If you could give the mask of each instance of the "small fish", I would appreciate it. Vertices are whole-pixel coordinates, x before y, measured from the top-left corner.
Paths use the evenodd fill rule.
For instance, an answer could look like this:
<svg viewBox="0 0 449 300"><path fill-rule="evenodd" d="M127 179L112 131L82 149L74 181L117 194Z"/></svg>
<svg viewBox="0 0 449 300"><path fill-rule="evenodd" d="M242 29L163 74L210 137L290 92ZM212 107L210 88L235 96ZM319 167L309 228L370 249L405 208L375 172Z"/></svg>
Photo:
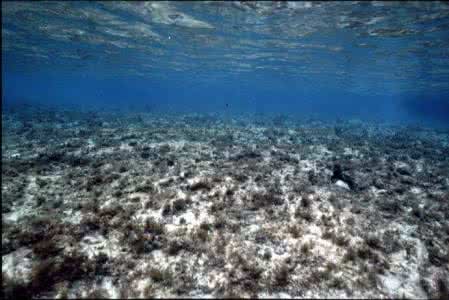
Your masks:
<svg viewBox="0 0 449 300"><path fill-rule="evenodd" d="M80 59L84 60L88 59L93 58L93 56L87 53L84 53L84 51L80 49L77 49L76 51L78 56L79 56Z"/></svg>

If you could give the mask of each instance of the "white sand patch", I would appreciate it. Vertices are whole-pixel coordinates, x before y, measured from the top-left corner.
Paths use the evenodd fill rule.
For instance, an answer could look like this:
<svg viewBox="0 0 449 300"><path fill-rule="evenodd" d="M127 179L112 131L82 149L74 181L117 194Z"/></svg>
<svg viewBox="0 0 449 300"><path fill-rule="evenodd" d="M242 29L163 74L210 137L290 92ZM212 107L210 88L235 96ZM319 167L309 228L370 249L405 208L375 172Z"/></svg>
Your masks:
<svg viewBox="0 0 449 300"><path fill-rule="evenodd" d="M99 149L97 149L96 154L96 155L111 154L112 154L117 150L113 147L102 147Z"/></svg>
<svg viewBox="0 0 449 300"><path fill-rule="evenodd" d="M401 168L409 168L409 165L407 163L400 161L395 161L394 164L393 164L396 169Z"/></svg>
<svg viewBox="0 0 449 300"><path fill-rule="evenodd" d="M421 160L417 161L415 165L417 173L418 172L422 172L424 169L424 161L423 159L419 159Z"/></svg>
<svg viewBox="0 0 449 300"><path fill-rule="evenodd" d="M323 200L324 199L328 199L331 194L331 192L323 188L317 188L319 189L315 189L316 198L319 198Z"/></svg>
<svg viewBox="0 0 449 300"><path fill-rule="evenodd" d="M119 150L123 151L127 152L126 151L130 152L134 151L134 148L127 143L121 143L119 146Z"/></svg>
<svg viewBox="0 0 449 300"><path fill-rule="evenodd" d="M417 187L414 187L409 190L414 194L421 194L423 192L421 188Z"/></svg>
<svg viewBox="0 0 449 300"><path fill-rule="evenodd" d="M29 207L24 205L17 208L15 208L13 212L9 213L4 213L2 216L5 221L12 222L16 222L24 216L31 215L34 210L32 207Z"/></svg>
<svg viewBox="0 0 449 300"><path fill-rule="evenodd" d="M162 221L163 217L162 216L162 209L164 208L161 208L157 210L147 209L148 210L142 209L138 211L134 214L136 220L140 220L144 225L145 220L148 218L153 218L157 221Z"/></svg>
<svg viewBox="0 0 449 300"><path fill-rule="evenodd" d="M369 192L371 196L375 199L376 199L380 196L379 195L383 194L387 192L387 190L383 189L379 189L373 186L372 185L369 189Z"/></svg>
<svg viewBox="0 0 449 300"><path fill-rule="evenodd" d="M332 155L332 151L328 150L324 145L318 145L314 146L310 146L311 151L312 149L313 156L317 159L325 157L327 155Z"/></svg>
<svg viewBox="0 0 449 300"><path fill-rule="evenodd" d="M311 170L316 171L317 171L316 160L304 159L302 160L300 160L299 165L301 171L303 172L307 172Z"/></svg>
<svg viewBox="0 0 449 300"><path fill-rule="evenodd" d="M103 277L102 281L99 287L103 289L108 292L110 298L115 299L116 299L120 298L120 294L119 287L115 284L113 282L113 278L111 277Z"/></svg>
<svg viewBox="0 0 449 300"><path fill-rule="evenodd" d="M419 239L411 237L412 234L416 227L408 225L393 223L391 228L399 230L401 234L401 239L409 242L414 245L415 255L408 256L406 250L403 250L395 253L390 256L390 271L385 275L379 275L383 286L390 297L396 298L405 296L408 298L426 298L426 294L423 290L420 283L419 267L424 263L427 256L427 251L423 243Z"/></svg>
<svg viewBox="0 0 449 300"><path fill-rule="evenodd" d="M182 225L181 223L181 219L184 218L185 222L185 226L190 229L199 226L202 222L206 222L210 219L210 215L205 211L201 209L196 209L195 211L189 210L179 215L175 216L173 216L173 225ZM199 212L196 214L194 212Z"/></svg>
<svg viewBox="0 0 449 300"><path fill-rule="evenodd" d="M74 210L70 209L62 212L61 220L64 222L67 222L73 224L78 224L80 223L82 219L84 214L79 210Z"/></svg>
<svg viewBox="0 0 449 300"><path fill-rule="evenodd" d="M16 222L25 216L29 216L35 214L36 211L35 206L35 196L32 196L37 189L36 179L37 178L33 175L28 176L29 183L26 188L24 194L24 200L23 204L19 206L14 206L11 213L7 213L1 214L5 221Z"/></svg>
<svg viewBox="0 0 449 300"><path fill-rule="evenodd" d="M171 182L172 181L176 180L176 177L165 177L167 178L163 178L155 182L159 189L161 189L161 186L163 186ZM178 190L177 192L179 192Z"/></svg>
<svg viewBox="0 0 449 300"><path fill-rule="evenodd" d="M80 243L81 251L87 255L91 259L100 253L106 254L109 258L113 258L121 256L120 247L120 241L115 237L108 239L101 235L95 233L95 234L84 237Z"/></svg>
<svg viewBox="0 0 449 300"><path fill-rule="evenodd" d="M31 272L32 266L32 250L27 248L22 247L13 252L2 256L2 273L4 273L11 278L18 280L28 281Z"/></svg>
<svg viewBox="0 0 449 300"><path fill-rule="evenodd" d="M9 154L9 157L13 159L16 159L21 157L21 154L16 151L16 152Z"/></svg>
<svg viewBox="0 0 449 300"><path fill-rule="evenodd" d="M142 278L144 279L139 279L134 282L134 285L136 289L136 291L139 291L140 297L145 298L146 294L145 296L144 292L146 288L147 287L152 284L150 280L147 278ZM152 297L155 295L151 295Z"/></svg>
<svg viewBox="0 0 449 300"><path fill-rule="evenodd" d="M349 185L345 182L340 180L337 180L335 183L335 185L344 189L349 190L350 190L350 189Z"/></svg>
<svg viewBox="0 0 449 300"><path fill-rule="evenodd" d="M361 155L360 156L360 152L359 150L347 147L345 147L343 153L343 155L351 155L356 157L360 157Z"/></svg>

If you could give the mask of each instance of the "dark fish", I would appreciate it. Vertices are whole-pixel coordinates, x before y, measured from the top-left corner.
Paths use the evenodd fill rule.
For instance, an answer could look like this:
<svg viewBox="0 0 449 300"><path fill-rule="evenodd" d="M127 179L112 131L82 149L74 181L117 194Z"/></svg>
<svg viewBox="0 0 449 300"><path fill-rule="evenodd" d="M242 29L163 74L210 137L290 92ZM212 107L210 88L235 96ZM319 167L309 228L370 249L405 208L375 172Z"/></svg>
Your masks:
<svg viewBox="0 0 449 300"><path fill-rule="evenodd" d="M79 42L81 40L81 36L77 34L72 34L74 35L71 35L69 39L74 42Z"/></svg>
<svg viewBox="0 0 449 300"><path fill-rule="evenodd" d="M79 57L83 60L86 60L92 58L93 58L93 56L89 54L86 54Z"/></svg>
<svg viewBox="0 0 449 300"><path fill-rule="evenodd" d="M76 50L77 54L81 60L86 60L92 58L93 58L93 56L89 54L84 52L83 50L79 49Z"/></svg>

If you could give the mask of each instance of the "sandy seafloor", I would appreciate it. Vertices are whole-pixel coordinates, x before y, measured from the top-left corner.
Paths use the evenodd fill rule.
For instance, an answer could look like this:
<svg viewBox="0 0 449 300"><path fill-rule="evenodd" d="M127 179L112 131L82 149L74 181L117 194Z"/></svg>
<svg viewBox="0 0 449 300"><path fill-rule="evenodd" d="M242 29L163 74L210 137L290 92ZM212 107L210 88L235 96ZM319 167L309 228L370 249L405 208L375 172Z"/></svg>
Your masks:
<svg viewBox="0 0 449 300"><path fill-rule="evenodd" d="M448 298L449 272L449 131L417 127L347 121L329 122L281 117L250 119L243 115L219 117L205 114L166 115L153 113L130 113L55 111L36 108L23 109L2 112L2 271L4 296L8 298L22 296L61 298L70 297L188 297L403 298Z"/></svg>

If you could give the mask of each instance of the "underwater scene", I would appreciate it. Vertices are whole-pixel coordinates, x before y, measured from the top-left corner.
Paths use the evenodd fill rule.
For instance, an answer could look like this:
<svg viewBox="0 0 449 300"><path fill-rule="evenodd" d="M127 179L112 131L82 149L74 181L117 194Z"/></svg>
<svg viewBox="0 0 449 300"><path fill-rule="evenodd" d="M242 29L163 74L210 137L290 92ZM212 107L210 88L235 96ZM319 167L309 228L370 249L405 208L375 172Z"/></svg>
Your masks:
<svg viewBox="0 0 449 300"><path fill-rule="evenodd" d="M449 2L441 1L89 1L2 1L2 152L1 163L2 245L2 295L3 299L36 298L368 298L449 299Z"/></svg>

